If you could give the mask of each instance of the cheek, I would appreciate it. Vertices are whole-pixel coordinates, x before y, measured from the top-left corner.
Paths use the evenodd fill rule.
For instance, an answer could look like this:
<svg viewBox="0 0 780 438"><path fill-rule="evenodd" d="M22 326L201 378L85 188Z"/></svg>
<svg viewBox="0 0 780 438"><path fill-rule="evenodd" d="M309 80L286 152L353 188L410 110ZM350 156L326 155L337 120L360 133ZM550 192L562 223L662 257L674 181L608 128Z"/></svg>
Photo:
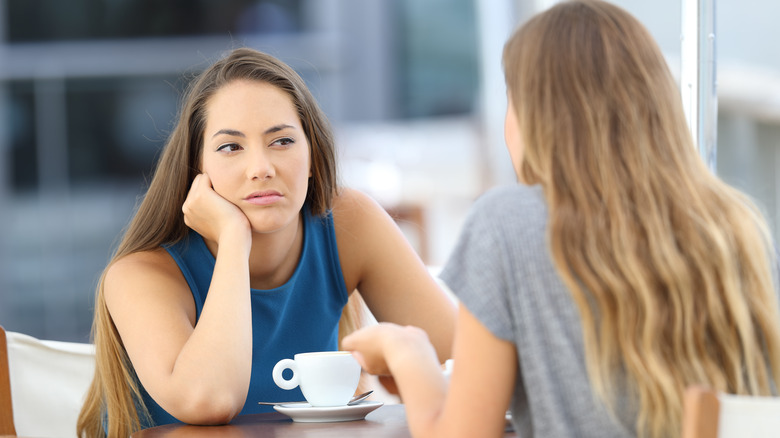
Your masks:
<svg viewBox="0 0 780 438"><path fill-rule="evenodd" d="M308 185L308 179L313 176L313 169L311 157L311 153L308 146L306 152L303 157L299 158L300 162L306 163L305 166L302 166L303 171L302 172L302 178L304 175L307 180Z"/></svg>
<svg viewBox="0 0 780 438"><path fill-rule="evenodd" d="M517 140L517 131L516 122L514 118L514 112L511 106L509 106L505 114L504 127L504 135L506 146L511 150Z"/></svg>
<svg viewBox="0 0 780 438"><path fill-rule="evenodd" d="M509 151L514 170L518 177L521 177L521 173L523 161L523 157L522 150L510 149Z"/></svg>
<svg viewBox="0 0 780 438"><path fill-rule="evenodd" d="M227 199L227 195L231 192L227 188L223 179L218 176L220 175L215 175L209 174L212 186L212 190L222 197Z"/></svg>
<svg viewBox="0 0 780 438"><path fill-rule="evenodd" d="M516 163L516 159L520 154L520 148L517 129L515 125L507 118L505 125L504 134L506 146L509 153L512 158L513 163Z"/></svg>
<svg viewBox="0 0 780 438"><path fill-rule="evenodd" d="M508 123L505 126L505 138L507 149L508 150L513 167L518 177L520 177L521 173L524 152L523 148L523 144L518 131L516 124Z"/></svg>
<svg viewBox="0 0 780 438"><path fill-rule="evenodd" d="M504 136L506 147L510 150L512 149L511 146L514 140L511 126L508 122L508 117L505 121L504 128Z"/></svg>
<svg viewBox="0 0 780 438"><path fill-rule="evenodd" d="M201 167L201 171L209 176L213 190L222 196L224 196L230 183L230 179L226 177L226 170L210 163L205 160Z"/></svg>

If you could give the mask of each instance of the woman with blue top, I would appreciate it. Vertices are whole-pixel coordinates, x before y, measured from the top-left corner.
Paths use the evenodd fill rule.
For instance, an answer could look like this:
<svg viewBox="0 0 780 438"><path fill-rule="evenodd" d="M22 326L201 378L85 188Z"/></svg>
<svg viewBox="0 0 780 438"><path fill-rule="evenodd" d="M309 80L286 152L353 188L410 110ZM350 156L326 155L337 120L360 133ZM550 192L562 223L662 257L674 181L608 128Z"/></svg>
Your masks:
<svg viewBox="0 0 780 438"><path fill-rule="evenodd" d="M475 203L456 247L440 276L460 299L449 386L442 376L435 353L422 330L383 323L357 331L342 340L369 372L392 375L403 399L413 437L503 437L508 409L518 437L674 437L680 434L684 391L688 385L706 385L718 391L743 394L776 394L780 376L780 312L778 308L777 261L766 223L749 199L711 173L696 151L687 127L677 85L657 44L640 22L620 8L599 0L562 1L529 20L505 44L503 60L508 102L505 124L506 144L520 184L493 189Z"/></svg>
<svg viewBox="0 0 780 438"><path fill-rule="evenodd" d="M179 121L166 144L150 186L97 288L93 334L96 350L96 373L78 422L78 436L126 436L141 428L178 421L196 424L225 424L237 415L268 410L255 402L289 399L290 394L274 385L271 374L275 362L301 352L339 349L339 328L346 333L357 326L361 303L346 304L356 289L378 320L422 326L435 344L441 361L449 357L455 310L388 214L365 194L337 186L334 140L326 119L299 76L286 65L266 54L242 47L215 63L191 83L182 105Z"/></svg>

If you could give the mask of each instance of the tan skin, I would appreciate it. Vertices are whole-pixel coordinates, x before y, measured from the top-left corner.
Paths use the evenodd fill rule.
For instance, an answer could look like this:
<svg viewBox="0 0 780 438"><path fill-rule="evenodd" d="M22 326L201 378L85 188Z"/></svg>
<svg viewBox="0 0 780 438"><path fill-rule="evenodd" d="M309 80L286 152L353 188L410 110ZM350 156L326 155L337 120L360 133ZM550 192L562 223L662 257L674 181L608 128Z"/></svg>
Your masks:
<svg viewBox="0 0 780 438"><path fill-rule="evenodd" d="M195 305L189 287L174 260L162 249L128 255L110 266L104 285L107 306L139 378L152 397L174 417L191 424L222 424L239 414L246 400L251 372L252 331L249 288L268 289L283 285L293 273L303 248L301 210L305 199L310 169L309 145L290 98L283 91L263 82L235 81L218 90L208 103L201 172L194 180L182 210L187 225L201 234L217 262L200 319L195 326ZM434 343L440 362L450 357L455 309L390 217L377 203L358 191L344 189L334 200L332 208L340 261L348 292L358 289L377 320L422 327Z"/></svg>
<svg viewBox="0 0 780 438"><path fill-rule="evenodd" d="M453 350L454 364L449 384L445 382L433 345L425 332L416 327L393 324L382 324L362 329L344 338L343 347L352 351L365 370L373 374L393 377L403 399L412 436L417 437L499 437L505 434L505 413L509 407L517 378L517 352L513 343L496 337L464 306L459 306ZM523 148L514 107L510 99L505 120L505 139L516 172L519 176L523 157Z"/></svg>

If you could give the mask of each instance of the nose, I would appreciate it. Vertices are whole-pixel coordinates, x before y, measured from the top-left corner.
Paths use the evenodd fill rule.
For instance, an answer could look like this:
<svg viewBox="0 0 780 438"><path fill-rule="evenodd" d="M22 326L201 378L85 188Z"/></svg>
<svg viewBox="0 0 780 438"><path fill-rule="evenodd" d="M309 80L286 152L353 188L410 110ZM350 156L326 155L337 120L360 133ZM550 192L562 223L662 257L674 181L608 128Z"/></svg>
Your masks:
<svg viewBox="0 0 780 438"><path fill-rule="evenodd" d="M268 179L273 177L275 173L274 167L271 159L265 148L253 148L252 152L248 156L249 161L247 164L247 176L250 180L263 179Z"/></svg>

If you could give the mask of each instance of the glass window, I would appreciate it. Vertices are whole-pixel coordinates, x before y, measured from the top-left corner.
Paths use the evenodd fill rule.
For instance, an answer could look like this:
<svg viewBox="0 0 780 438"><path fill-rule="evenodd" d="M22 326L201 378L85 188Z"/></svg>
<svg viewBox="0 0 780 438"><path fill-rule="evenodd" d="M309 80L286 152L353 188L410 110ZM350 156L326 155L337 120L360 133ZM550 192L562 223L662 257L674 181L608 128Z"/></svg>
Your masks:
<svg viewBox="0 0 780 438"><path fill-rule="evenodd" d="M139 78L93 78L65 80L65 121L67 157L66 170L68 181L60 181L64 184L101 184L105 182L137 182L140 175L150 175L155 158L166 140L176 113L180 89L176 88L177 78L143 77ZM38 126L35 122L35 84L29 80L8 82L8 102L10 115L12 190L23 191L38 188L38 173L41 162L57 156L49 149L56 146L46 144L38 145L36 129L51 129L44 125ZM46 104L46 97L39 97L38 104Z"/></svg>
<svg viewBox="0 0 780 438"><path fill-rule="evenodd" d="M236 34L293 31L301 29L300 0L259 1L255 0L93 0L7 0L7 12L8 22L7 33L9 42L33 42L86 39L103 39L190 36L230 32Z"/></svg>
<svg viewBox="0 0 780 438"><path fill-rule="evenodd" d="M475 11L473 1L467 0L403 0L401 29L398 34L402 36L400 62L404 115L408 118L415 118L468 113L473 110L479 86Z"/></svg>
<svg viewBox="0 0 780 438"><path fill-rule="evenodd" d="M6 114L9 118L8 122L10 147L9 166L12 172L9 179L13 187L16 191L35 188L38 176L35 128L34 119L33 88L31 81L14 81L7 83L7 102L0 103L7 105Z"/></svg>

